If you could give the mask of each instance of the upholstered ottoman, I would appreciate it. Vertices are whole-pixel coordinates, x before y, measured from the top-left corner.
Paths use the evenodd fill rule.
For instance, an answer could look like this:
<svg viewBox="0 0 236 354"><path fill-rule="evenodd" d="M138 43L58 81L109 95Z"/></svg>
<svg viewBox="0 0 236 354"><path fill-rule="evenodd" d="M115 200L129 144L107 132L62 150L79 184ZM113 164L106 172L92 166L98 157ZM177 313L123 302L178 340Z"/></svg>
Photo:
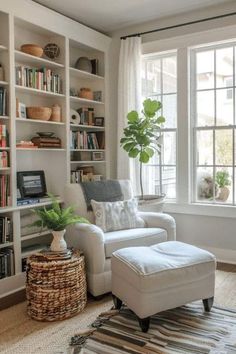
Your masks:
<svg viewBox="0 0 236 354"><path fill-rule="evenodd" d="M180 306L202 298L205 310L209 312L213 304L216 260L212 254L206 251L187 244L175 241L164 242L150 247L131 247L118 250L113 253L111 261L112 277L112 291L115 307L119 309L123 301L138 317L141 329L145 332L149 330L150 316L162 311Z"/></svg>

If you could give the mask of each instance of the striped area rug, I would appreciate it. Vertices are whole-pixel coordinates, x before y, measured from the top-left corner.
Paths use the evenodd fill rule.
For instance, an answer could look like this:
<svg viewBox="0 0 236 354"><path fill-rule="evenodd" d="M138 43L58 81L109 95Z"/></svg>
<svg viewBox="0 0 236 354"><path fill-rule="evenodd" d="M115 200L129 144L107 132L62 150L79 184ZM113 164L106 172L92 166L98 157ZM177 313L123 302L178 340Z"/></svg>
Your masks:
<svg viewBox="0 0 236 354"><path fill-rule="evenodd" d="M125 353L134 354L173 354L177 353L186 354L236 354L236 312L221 308L213 307L211 313L204 313L202 303L198 302L185 306L160 313L152 317L149 331L146 334L141 332L135 315L125 307L119 312L114 310L101 314L89 330L79 333L72 338L71 343L74 353L93 354L91 353L104 354L121 354Z"/></svg>

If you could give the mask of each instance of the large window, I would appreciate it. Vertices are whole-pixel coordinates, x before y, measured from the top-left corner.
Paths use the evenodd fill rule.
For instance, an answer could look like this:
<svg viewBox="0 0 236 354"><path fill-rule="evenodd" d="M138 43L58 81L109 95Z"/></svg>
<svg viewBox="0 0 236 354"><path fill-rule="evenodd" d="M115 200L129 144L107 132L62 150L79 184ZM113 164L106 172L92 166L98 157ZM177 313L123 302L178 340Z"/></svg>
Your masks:
<svg viewBox="0 0 236 354"><path fill-rule="evenodd" d="M231 43L222 45L197 49L192 50L191 63L191 73L190 77L192 89L191 101L193 138L193 201L202 203L235 204L235 174L236 170L235 157L235 130L236 126L235 107L235 45Z"/></svg>
<svg viewBox="0 0 236 354"><path fill-rule="evenodd" d="M144 99L148 97L162 102L162 114L166 119L161 132L163 139L162 151L160 156L157 154L153 157L149 164L145 164L143 169L144 187L145 193L154 194L160 194L164 193L168 199L175 199L176 195L176 139L177 117L177 59L175 51L164 55L147 56L143 57L142 76L142 98Z"/></svg>

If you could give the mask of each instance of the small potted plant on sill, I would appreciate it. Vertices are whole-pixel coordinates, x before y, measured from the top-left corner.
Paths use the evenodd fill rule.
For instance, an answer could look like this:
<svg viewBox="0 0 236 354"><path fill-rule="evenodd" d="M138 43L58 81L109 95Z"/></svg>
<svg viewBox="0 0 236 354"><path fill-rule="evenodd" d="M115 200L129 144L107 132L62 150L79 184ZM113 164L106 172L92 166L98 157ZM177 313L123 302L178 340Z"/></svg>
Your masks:
<svg viewBox="0 0 236 354"><path fill-rule="evenodd" d="M229 188L227 187L231 185L231 184L228 171L224 170L220 171L218 171L217 170L215 179L217 184L219 187L219 193L217 199L218 200L224 202L226 202L229 196L230 192Z"/></svg>
<svg viewBox="0 0 236 354"><path fill-rule="evenodd" d="M128 126L124 130L124 137L121 138L120 143L123 148L128 154L129 158L138 158L140 163L140 185L141 195L139 198L139 204L144 204L157 203L164 199L164 195L160 196L154 195L144 195L142 175L143 171L143 164L148 163L155 153L161 154L162 136L160 133L160 129L165 121L165 119L162 115L158 115L158 111L162 108L162 103L156 100L146 99L143 103L142 115L139 116L138 112L133 110L127 114Z"/></svg>
<svg viewBox="0 0 236 354"><path fill-rule="evenodd" d="M52 204L49 208L43 207L45 208L37 208L33 209L33 211L39 219L34 222L29 226L34 226L41 227L41 229L46 228L52 232L53 236L53 240L50 247L51 251L56 252L63 252L67 250L67 245L64 236L66 231L66 227L78 223L89 223L89 221L82 217L75 215L73 207L63 208L62 209L56 197L49 193L50 199L51 197Z"/></svg>

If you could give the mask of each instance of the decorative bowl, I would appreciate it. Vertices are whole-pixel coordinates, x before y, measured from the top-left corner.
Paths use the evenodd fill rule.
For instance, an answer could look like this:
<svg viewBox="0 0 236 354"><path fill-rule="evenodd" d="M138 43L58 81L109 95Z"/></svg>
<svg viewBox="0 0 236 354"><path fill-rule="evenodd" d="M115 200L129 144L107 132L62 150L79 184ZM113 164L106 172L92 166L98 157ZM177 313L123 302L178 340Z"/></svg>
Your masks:
<svg viewBox="0 0 236 354"><path fill-rule="evenodd" d="M79 92L79 97L82 98L90 100L93 100L93 93L91 89L89 88L81 88Z"/></svg>
<svg viewBox="0 0 236 354"><path fill-rule="evenodd" d="M54 137L52 136L56 133L52 132L36 132L39 137L43 138L47 138Z"/></svg>
<svg viewBox="0 0 236 354"><path fill-rule="evenodd" d="M92 73L92 64L90 60L86 57L79 57L76 62L75 67L75 68L79 70L89 72L87 73Z"/></svg>
<svg viewBox="0 0 236 354"><path fill-rule="evenodd" d="M43 53L43 48L40 47L40 46L33 44L25 44L21 46L21 51L27 54L28 54L38 57L42 57Z"/></svg>
<svg viewBox="0 0 236 354"><path fill-rule="evenodd" d="M47 121L50 119L52 113L52 109L48 107L27 107L26 110L27 114L27 118L31 119Z"/></svg>

